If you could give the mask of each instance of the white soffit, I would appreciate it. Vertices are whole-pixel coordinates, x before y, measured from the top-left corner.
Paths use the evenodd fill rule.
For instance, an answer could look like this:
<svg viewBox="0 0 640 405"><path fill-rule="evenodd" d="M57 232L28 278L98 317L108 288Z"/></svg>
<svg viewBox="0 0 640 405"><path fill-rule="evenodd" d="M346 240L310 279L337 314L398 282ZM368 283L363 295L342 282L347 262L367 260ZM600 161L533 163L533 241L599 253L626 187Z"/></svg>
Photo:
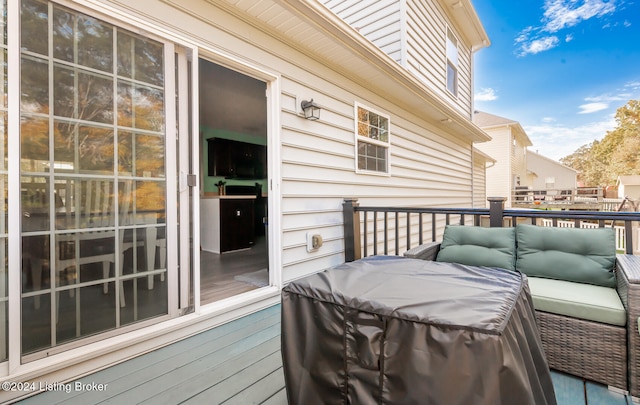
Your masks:
<svg viewBox="0 0 640 405"><path fill-rule="evenodd" d="M216 4L261 30L266 32L353 81L381 95L417 115L439 126L448 118L452 121L446 125L446 130L452 134L476 142L490 141L488 135L446 102L442 101L439 96L353 28L316 0L226 0L222 1L208 0L211 4Z"/></svg>

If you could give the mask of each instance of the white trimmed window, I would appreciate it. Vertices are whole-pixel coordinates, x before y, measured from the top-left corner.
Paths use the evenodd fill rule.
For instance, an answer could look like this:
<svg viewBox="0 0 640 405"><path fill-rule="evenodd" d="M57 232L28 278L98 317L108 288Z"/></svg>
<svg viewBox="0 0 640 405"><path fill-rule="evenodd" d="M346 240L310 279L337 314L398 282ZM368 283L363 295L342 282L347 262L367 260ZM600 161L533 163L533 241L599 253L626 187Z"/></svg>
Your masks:
<svg viewBox="0 0 640 405"><path fill-rule="evenodd" d="M447 28L446 51L446 85L449 92L455 96L458 94L458 42L453 33L449 28Z"/></svg>
<svg viewBox="0 0 640 405"><path fill-rule="evenodd" d="M546 188L554 188L555 186L555 177L546 177L545 180L545 184Z"/></svg>
<svg viewBox="0 0 640 405"><path fill-rule="evenodd" d="M390 120L388 116L361 105L356 104L355 109L357 119L355 131L356 141L357 166L356 171L361 172L389 173Z"/></svg>

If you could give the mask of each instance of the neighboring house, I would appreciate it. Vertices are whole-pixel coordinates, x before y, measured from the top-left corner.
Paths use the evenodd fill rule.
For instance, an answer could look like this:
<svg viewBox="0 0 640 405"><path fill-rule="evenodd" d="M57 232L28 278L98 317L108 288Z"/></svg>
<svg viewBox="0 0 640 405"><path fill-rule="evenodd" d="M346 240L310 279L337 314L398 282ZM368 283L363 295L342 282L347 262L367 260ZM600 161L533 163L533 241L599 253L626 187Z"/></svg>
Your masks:
<svg viewBox="0 0 640 405"><path fill-rule="evenodd" d="M489 42L470 1L395 2L397 9L408 13L398 21L407 38L418 35L421 40L399 50L400 63L317 1L225 1L5 0L0 23L7 30L0 43L5 93L0 100L0 119L4 119L0 181L6 194L0 224L1 259L0 288L0 380L50 383L66 381L171 343L278 302L285 283L344 261L342 202L345 197L357 197L363 205L385 205L470 207L485 197L482 185L500 161L483 173L487 160L502 155L473 146L490 138L472 122L472 53ZM205 305L201 271L200 228L228 237L220 227L223 220L240 219L246 215L263 215L268 239L268 285ZM220 180L259 190L252 197L215 198ZM506 125L504 151L516 140L519 154L530 143L518 123ZM243 144L225 156L207 148L219 138ZM234 207L233 202L254 198L265 203L263 214ZM305 119L301 104L312 99L320 111L320 120ZM214 204L201 213L207 199L231 201L228 215ZM323 243L310 249L309 234L321 235ZM20 396L23 392L3 392L0 401ZM364 34L377 20L359 26ZM236 162L219 162L237 152Z"/></svg>
<svg viewBox="0 0 640 405"><path fill-rule="evenodd" d="M527 147L533 146L529 138L519 122L506 118L479 111L474 111L473 122L481 128L492 138L489 142L477 144L476 148L494 158L496 163L487 168L486 194L490 197L506 197L505 206L512 207L512 192L517 187L525 187L527 176Z"/></svg>
<svg viewBox="0 0 640 405"><path fill-rule="evenodd" d="M484 208L487 204L487 198L488 196L486 191L487 171L488 168L496 163L496 160L490 156L482 152L476 148L473 149L473 165L474 169L473 172L474 178L473 185L474 183L473 196L473 208Z"/></svg>
<svg viewBox="0 0 640 405"><path fill-rule="evenodd" d="M618 191L618 198L622 198L629 197L631 200L638 201L640 200L640 175L628 175L624 176L619 176L616 182L617 187Z"/></svg>
<svg viewBox="0 0 640 405"><path fill-rule="evenodd" d="M546 190L553 189L553 193L549 192L548 194L556 194L563 190L575 190L577 186L577 171L564 165L559 162L527 149L526 160L526 164L528 173L524 185L534 190Z"/></svg>

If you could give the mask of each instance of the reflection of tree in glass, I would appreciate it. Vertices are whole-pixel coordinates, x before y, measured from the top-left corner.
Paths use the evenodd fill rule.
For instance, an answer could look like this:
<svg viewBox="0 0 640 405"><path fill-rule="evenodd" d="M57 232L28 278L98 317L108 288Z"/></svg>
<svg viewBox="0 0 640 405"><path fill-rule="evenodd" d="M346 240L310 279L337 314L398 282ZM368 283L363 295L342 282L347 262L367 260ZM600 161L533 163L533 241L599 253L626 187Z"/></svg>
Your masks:
<svg viewBox="0 0 640 405"><path fill-rule="evenodd" d="M118 85L118 124L122 126L159 132L164 130L164 104L163 91L122 81Z"/></svg>
<svg viewBox="0 0 640 405"><path fill-rule="evenodd" d="M21 49L37 53L44 55L48 55L48 41L44 40L48 37L48 26L47 22L48 16L48 8L47 4L39 1L29 0L23 0L21 3L21 20L20 24L21 30Z"/></svg>
<svg viewBox="0 0 640 405"><path fill-rule="evenodd" d="M108 77L90 73L78 68L71 69L56 64L54 71L54 112L57 116L73 118L89 121L105 123L113 123L113 81Z"/></svg>
<svg viewBox="0 0 640 405"><path fill-rule="evenodd" d="M165 154L164 143L164 137L158 136L154 136L138 135L136 141L136 174L140 176L145 176L147 173L154 177L164 177L164 158Z"/></svg>
<svg viewBox="0 0 640 405"><path fill-rule="evenodd" d="M49 131L48 119L36 118L31 118L24 115L21 119L21 158L24 160L45 161L49 161L49 139L48 135ZM35 170L32 168L24 168L27 170Z"/></svg>
<svg viewBox="0 0 640 405"><path fill-rule="evenodd" d="M165 195L164 182L150 181L138 181L136 185L136 211L141 212L149 211L158 212L163 218L166 206Z"/></svg>
<svg viewBox="0 0 640 405"><path fill-rule="evenodd" d="M42 59L23 56L21 62L21 94L20 107L22 112L29 112L49 114L49 91L48 66L47 61Z"/></svg>
<svg viewBox="0 0 640 405"><path fill-rule="evenodd" d="M122 30L118 30L118 50L117 69L118 75L154 85L158 86L162 86L164 82L163 65L163 45L148 39L135 36Z"/></svg>

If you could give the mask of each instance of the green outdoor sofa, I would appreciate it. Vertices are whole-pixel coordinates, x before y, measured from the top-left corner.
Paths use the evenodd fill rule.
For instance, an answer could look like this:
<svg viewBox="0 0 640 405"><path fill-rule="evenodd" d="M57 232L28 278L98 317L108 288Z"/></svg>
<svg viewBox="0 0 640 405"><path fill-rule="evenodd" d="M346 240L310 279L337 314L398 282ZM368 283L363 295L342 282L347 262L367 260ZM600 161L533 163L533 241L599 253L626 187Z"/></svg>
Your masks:
<svg viewBox="0 0 640 405"><path fill-rule="evenodd" d="M634 396L640 396L640 379L638 367L640 362L640 337L637 323L640 316L640 256L617 255L615 249L615 236L613 228L584 229L543 227L521 224L515 227L501 228L490 228L467 226L446 226L442 241L422 245L405 252L406 257L491 267L498 267L521 272L527 276L545 353L551 368L628 391Z"/></svg>

